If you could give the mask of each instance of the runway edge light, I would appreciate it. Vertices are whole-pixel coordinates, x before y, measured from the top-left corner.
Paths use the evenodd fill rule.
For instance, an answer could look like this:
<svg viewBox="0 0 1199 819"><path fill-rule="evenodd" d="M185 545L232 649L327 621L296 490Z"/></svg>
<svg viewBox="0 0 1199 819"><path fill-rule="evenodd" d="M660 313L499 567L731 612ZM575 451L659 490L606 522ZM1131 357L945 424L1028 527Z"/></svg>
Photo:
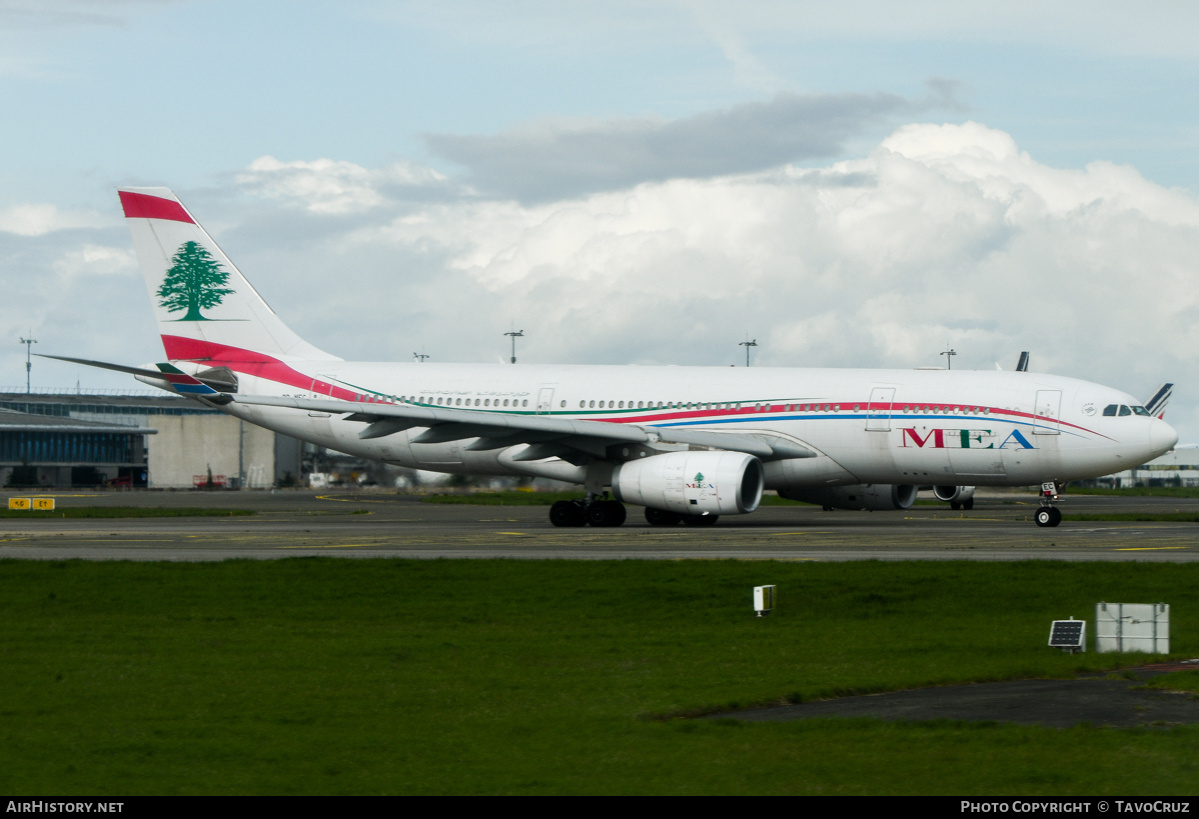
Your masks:
<svg viewBox="0 0 1199 819"><path fill-rule="evenodd" d="M776 585L767 585L763 586L754 587L754 607L758 617L761 617L774 608L776 601Z"/></svg>
<svg viewBox="0 0 1199 819"><path fill-rule="evenodd" d="M1086 620L1076 620L1072 617L1068 620L1058 620L1052 621L1048 646L1061 648L1065 652L1086 652Z"/></svg>

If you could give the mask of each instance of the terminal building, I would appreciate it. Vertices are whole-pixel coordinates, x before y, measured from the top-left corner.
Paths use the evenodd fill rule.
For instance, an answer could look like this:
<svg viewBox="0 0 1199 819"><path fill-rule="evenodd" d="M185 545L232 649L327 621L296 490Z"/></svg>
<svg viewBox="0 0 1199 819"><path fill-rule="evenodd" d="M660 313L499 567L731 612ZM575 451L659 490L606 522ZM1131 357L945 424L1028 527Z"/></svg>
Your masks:
<svg viewBox="0 0 1199 819"><path fill-rule="evenodd" d="M135 394L64 392L53 393L0 392L0 485L39 487L104 486L174 489L201 486L233 488L263 488L300 482L303 472L303 447L299 440L267 430L190 400L156 391Z"/></svg>

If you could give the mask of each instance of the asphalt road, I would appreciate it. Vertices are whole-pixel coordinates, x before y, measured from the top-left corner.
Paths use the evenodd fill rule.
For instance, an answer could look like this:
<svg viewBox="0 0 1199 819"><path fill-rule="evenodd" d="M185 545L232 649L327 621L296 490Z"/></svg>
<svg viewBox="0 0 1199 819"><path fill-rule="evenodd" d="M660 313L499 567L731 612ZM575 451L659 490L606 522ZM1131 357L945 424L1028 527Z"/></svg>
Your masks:
<svg viewBox="0 0 1199 819"><path fill-rule="evenodd" d="M1070 495L1061 505L1066 518L1058 528L1037 528L1031 520L1037 498L1017 493L980 494L972 512L952 512L945 503L897 512L828 512L802 504L763 508L750 516L724 517L715 527L650 527L631 506L628 523L618 528L559 529L549 525L547 507L457 505L424 503L414 496L377 492L279 490L272 492L190 492L54 493L59 510L71 506L194 507L255 510L257 515L240 517L0 520L0 557L48 559L215 560L234 558L270 559L306 555L425 558L640 559L908 560L913 559L1026 560L1129 560L1183 562L1199 560L1199 523L1095 522L1070 521L1071 513L1199 512L1199 500Z"/></svg>

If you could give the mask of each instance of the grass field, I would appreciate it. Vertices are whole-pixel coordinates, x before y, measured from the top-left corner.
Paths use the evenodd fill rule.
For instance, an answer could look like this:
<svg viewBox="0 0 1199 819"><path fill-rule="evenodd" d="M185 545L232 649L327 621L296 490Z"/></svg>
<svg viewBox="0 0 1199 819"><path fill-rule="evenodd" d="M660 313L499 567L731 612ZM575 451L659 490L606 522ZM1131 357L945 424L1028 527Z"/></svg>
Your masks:
<svg viewBox="0 0 1199 819"><path fill-rule="evenodd" d="M1137 655L1067 655L1045 647L1051 619L1091 616L1097 601L1172 603L1172 644L1179 656L1199 655L1198 566L1157 564L656 562L313 560L160 563L0 561L0 792L11 794L384 793L1194 794L1199 788L1199 726L1116 729L1086 726L1063 730L986 723L823 720L764 724L682 718L744 706L978 680L1063 676L1146 661ZM779 609L766 619L751 614L751 587L765 582L779 585Z"/></svg>

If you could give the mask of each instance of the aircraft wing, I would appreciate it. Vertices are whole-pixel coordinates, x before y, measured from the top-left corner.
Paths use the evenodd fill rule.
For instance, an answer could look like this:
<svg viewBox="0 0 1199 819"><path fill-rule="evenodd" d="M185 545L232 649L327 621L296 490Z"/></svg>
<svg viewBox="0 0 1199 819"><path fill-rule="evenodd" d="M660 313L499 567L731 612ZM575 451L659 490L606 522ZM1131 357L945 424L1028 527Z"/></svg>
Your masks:
<svg viewBox="0 0 1199 819"><path fill-rule="evenodd" d="M455 408L349 402L331 399L316 399L232 394L227 397L238 404L283 407L315 412L346 415L346 420L365 423L358 437L365 439L381 437L422 426L426 431L410 439L412 443L439 443L478 437L466 449L476 451L504 448L524 443L532 445L515 459L527 461L558 457L572 462L582 456L605 457L607 446L620 443L643 444L659 443L695 445L751 454L763 460L816 457L815 451L784 438L766 434L698 430L587 420L571 420L548 416L487 412Z"/></svg>

